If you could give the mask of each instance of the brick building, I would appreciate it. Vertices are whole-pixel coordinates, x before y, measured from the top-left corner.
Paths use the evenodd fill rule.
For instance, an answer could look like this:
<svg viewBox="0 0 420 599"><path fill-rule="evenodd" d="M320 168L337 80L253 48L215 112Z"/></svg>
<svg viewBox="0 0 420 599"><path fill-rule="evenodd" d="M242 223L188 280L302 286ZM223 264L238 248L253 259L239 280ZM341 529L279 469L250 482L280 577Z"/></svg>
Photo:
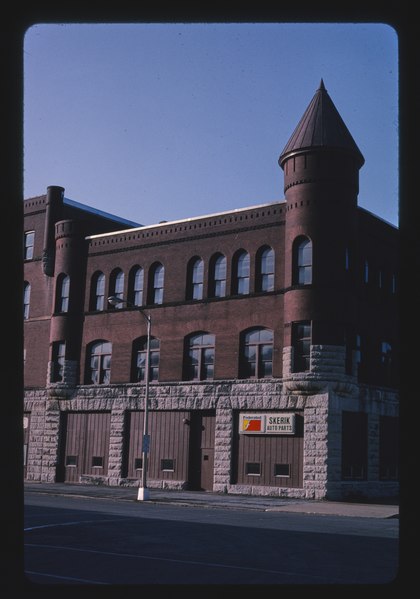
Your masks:
<svg viewBox="0 0 420 599"><path fill-rule="evenodd" d="M139 308L152 320L149 370L150 444L148 486L313 498L396 495L398 491L398 416L397 229L357 205L359 170L365 161L322 83L278 159L284 173L284 201L148 226L138 225L64 198L64 188L50 185L45 195L25 200L24 326L25 384L24 413L25 479L138 486L142 468L142 441L145 389L146 324ZM115 295L128 301L114 306L106 299Z"/></svg>

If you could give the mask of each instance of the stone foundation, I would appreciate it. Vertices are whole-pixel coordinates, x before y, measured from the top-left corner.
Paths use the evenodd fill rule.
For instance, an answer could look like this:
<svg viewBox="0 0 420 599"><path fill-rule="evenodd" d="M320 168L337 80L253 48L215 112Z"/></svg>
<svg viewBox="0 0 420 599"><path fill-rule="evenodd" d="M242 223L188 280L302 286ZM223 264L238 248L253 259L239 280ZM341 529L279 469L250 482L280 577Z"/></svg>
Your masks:
<svg viewBox="0 0 420 599"><path fill-rule="evenodd" d="M306 373L306 380L291 374L283 380L245 381L216 381L212 383L177 383L150 385L150 410L215 410L214 482L213 487L214 492L316 499L337 499L353 493L366 493L370 496L394 495L398 483L378 482L378 449L377 430L379 414L398 415L397 394L391 391L358 386L342 373L335 371L335 380L328 380L326 374L316 362L320 353L327 351L331 354L331 368L338 363L331 350L314 349L314 371L312 380ZM144 410L144 385L82 386L74 387L59 397L50 393L51 389L34 389L25 391L25 411L32 413L27 462L27 479L32 481L55 482L59 456L60 426L61 411L85 411L104 410L111 412L108 469L106 476L81 476L81 483L133 486L138 486L138 479L129 479L122 476L126 416L127 410ZM304 431L303 488L290 488L231 484L232 461L233 415L236 410L299 410L303 413ZM341 410L367 411L369 420L369 481L351 482L341 480ZM188 481L149 480L150 488L185 489ZM317 393L310 393L316 383Z"/></svg>

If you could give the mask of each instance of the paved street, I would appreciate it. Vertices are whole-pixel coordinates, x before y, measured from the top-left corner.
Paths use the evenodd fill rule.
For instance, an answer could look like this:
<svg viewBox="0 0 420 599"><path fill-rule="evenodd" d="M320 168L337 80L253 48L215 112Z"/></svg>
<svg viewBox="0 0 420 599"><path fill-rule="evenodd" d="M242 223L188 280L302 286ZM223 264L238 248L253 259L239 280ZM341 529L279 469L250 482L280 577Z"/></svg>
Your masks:
<svg viewBox="0 0 420 599"><path fill-rule="evenodd" d="M207 506L187 505L183 502L139 502L98 497L35 493L27 489L25 503L25 568L27 580L33 585L81 584L94 585L196 584L273 585L296 584L312 585L329 584L381 584L391 582L398 572L398 519L391 517L361 517L274 510L211 508Z"/></svg>

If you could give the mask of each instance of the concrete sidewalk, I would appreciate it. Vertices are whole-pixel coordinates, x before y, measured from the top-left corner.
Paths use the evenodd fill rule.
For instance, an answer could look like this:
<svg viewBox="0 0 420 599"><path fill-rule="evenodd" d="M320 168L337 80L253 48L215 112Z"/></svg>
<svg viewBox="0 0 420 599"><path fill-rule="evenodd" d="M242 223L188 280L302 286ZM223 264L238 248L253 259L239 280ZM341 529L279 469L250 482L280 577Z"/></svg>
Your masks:
<svg viewBox="0 0 420 599"><path fill-rule="evenodd" d="M192 507L251 510L271 512L288 512L312 514L375 518L399 518L399 506L395 504L391 505L386 504L355 503L332 501L322 501L273 497L244 495L235 495L207 492L180 491L157 489L151 488L148 503L163 504L172 504ZM24 492L31 493L92 498L120 501L137 501L137 487L116 487L81 484L25 482L24 487Z"/></svg>

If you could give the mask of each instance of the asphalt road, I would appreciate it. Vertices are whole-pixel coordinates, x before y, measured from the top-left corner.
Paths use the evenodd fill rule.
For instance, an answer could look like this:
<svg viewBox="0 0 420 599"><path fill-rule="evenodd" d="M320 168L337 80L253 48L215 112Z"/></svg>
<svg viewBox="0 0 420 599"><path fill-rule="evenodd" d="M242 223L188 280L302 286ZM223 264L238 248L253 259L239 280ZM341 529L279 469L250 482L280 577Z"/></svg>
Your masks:
<svg viewBox="0 0 420 599"><path fill-rule="evenodd" d="M92 498L62 497L25 493L25 574L28 588L38 590L50 585L262 585L385 584L394 581L398 571L398 519L361 518L276 512L256 512L131 502L116 502Z"/></svg>

